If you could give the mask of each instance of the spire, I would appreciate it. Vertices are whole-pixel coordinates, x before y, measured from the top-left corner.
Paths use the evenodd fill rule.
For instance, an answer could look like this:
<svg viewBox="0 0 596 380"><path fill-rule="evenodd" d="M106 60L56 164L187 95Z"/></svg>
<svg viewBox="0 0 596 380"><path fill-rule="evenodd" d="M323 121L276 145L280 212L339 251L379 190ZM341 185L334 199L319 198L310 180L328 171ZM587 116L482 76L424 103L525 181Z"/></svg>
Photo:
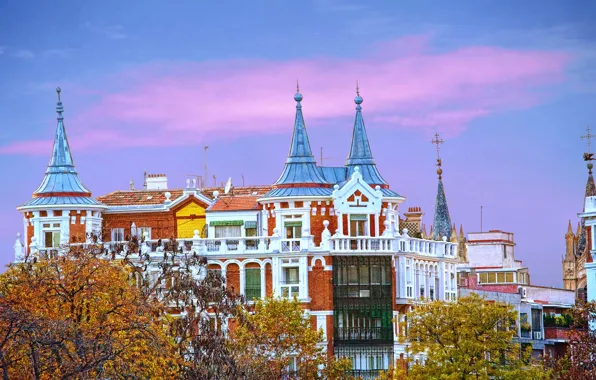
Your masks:
<svg viewBox="0 0 596 380"><path fill-rule="evenodd" d="M326 185L327 183L320 174L319 170L316 166L316 162L312 153L302 112L302 107L301 103L303 97L299 90L299 86L297 81L297 92L294 97L296 103L296 114L292 139L285 167L280 177L275 183L275 185L304 184L319 184Z"/></svg>
<svg viewBox="0 0 596 380"><path fill-rule="evenodd" d="M435 135L435 139L431 141L433 144L437 145L437 164L438 184L433 225L433 239L440 240L444 235L450 241L452 231L451 230L451 221L446 198L442 178L442 162L440 156L440 150L439 145L444 142L441 138L440 140L437 132Z"/></svg>
<svg viewBox="0 0 596 380"><path fill-rule="evenodd" d="M357 95L354 100L356 107L356 113L350 152L345 165L348 169L348 177L352 175L356 166L360 166L360 172L367 183L371 185L387 185L387 183L380 174L373 158L363 119L361 106L363 99L359 93L359 88L357 82L356 91Z"/></svg>
<svg viewBox="0 0 596 380"><path fill-rule="evenodd" d="M459 234L460 238L466 237L465 236L463 228L463 225L460 225L460 230Z"/></svg>
<svg viewBox="0 0 596 380"><path fill-rule="evenodd" d="M568 227L567 235L570 236L574 236L573 230L571 222L571 220L569 220Z"/></svg>
<svg viewBox="0 0 596 380"><path fill-rule="evenodd" d="M34 193L34 196L47 196L54 195L59 193L63 195L90 196L90 191L83 185L78 176L71 153L65 129L63 113L64 111L60 97L61 89L58 87L56 91L58 95L58 100L56 109L57 115L57 128L51 157L45 175L44 179L38 188Z"/></svg>

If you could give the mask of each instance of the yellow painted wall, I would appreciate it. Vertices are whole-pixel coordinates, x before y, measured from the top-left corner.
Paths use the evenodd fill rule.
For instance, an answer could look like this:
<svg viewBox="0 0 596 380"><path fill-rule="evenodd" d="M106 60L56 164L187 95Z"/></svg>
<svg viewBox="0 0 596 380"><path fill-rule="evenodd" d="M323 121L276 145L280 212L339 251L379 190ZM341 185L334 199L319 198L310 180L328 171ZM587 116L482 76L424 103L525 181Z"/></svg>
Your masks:
<svg viewBox="0 0 596 380"><path fill-rule="evenodd" d="M194 231L197 230L201 233L206 222L205 215L205 209L201 206L195 203L191 203L177 212L176 211L177 223L177 231L178 235L177 238L192 238L194 235ZM201 217L202 218L190 219L178 219L178 217L183 217L192 216L192 215Z"/></svg>

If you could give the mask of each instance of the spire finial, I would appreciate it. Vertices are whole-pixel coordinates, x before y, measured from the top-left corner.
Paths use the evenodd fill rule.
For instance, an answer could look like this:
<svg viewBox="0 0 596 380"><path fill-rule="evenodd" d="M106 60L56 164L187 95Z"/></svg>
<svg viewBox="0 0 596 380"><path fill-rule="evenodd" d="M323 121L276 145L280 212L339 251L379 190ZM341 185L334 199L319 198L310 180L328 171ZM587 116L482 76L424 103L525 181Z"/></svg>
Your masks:
<svg viewBox="0 0 596 380"><path fill-rule="evenodd" d="M437 155L437 163L436 165L438 166L437 173L439 175L439 179L442 179L442 167L441 169L442 162L440 156L440 144L444 143L444 140L439 138L439 134L435 132L435 137L431 142L431 143L436 145Z"/></svg>
<svg viewBox="0 0 596 380"><path fill-rule="evenodd" d="M57 86L56 90L58 97L56 111L58 114L58 119L62 119L63 118L62 114L64 109L63 108L60 96L61 90L61 88Z"/></svg>
<svg viewBox="0 0 596 380"><path fill-rule="evenodd" d="M300 107L300 101L302 101L303 97L301 93L300 92L299 87L299 83L297 78L297 91L294 97L294 99L297 103L298 101L297 107Z"/></svg>
<svg viewBox="0 0 596 380"><path fill-rule="evenodd" d="M588 149L588 153L584 153L584 160L588 161L587 168L589 169L589 173L591 176L592 172L593 164L590 162L594 160L594 157L593 159L594 153L591 153L591 139L596 136L591 134L591 128L589 125L587 128L587 133L585 136L581 136L579 137L583 140L587 140Z"/></svg>
<svg viewBox="0 0 596 380"><path fill-rule="evenodd" d="M356 81L356 91L357 95L354 100L355 104L357 105L356 110L359 111L361 110L361 106L359 105L363 102L363 98L360 96L359 92L359 88L358 81Z"/></svg>

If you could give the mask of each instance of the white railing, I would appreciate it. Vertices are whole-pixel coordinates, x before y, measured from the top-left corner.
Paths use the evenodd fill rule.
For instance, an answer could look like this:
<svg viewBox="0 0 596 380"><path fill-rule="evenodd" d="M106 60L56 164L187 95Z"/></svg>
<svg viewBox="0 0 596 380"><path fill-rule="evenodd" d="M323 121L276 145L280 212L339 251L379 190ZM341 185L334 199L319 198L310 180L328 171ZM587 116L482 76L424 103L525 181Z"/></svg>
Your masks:
<svg viewBox="0 0 596 380"><path fill-rule="evenodd" d="M322 234L320 245L314 246L314 236L305 233L300 239L282 239L275 230L274 236L221 238L200 238L197 230L191 239L177 239L178 252L192 252L204 256L260 254L269 254L303 252L329 252L333 254L356 253L414 253L423 256L457 258L457 243L447 242L445 238L441 241L435 241L409 237L405 228L402 235L386 233L379 237L370 237L366 236L352 237L336 234L332 236L324 222L325 228ZM131 255L163 255L164 250L171 249L169 239L153 239L141 241L134 247L128 242L82 243L70 244L70 246L79 246L104 250L106 254L116 251ZM28 251L41 257L48 257L59 253L61 249L66 249L68 245L57 248L42 248L37 246L37 239L33 237ZM14 246L15 254L15 260L19 262L24 260L24 247L18 235Z"/></svg>

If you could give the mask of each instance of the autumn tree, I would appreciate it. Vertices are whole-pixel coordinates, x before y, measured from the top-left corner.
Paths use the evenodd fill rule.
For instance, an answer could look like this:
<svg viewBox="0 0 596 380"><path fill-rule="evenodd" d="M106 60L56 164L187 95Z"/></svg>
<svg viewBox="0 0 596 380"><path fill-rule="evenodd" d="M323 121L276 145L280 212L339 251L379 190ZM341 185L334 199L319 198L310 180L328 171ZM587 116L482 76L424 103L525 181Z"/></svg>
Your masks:
<svg viewBox="0 0 596 380"><path fill-rule="evenodd" d="M410 343L409 353L421 359L409 363L408 373L401 370L398 363L394 374L385 374L384 378L407 379L539 379L549 376L541 367L530 364L530 352L522 349L513 339L516 334L517 313L512 306L504 303L488 301L475 294L461 298L454 302L435 301L418 305L407 315L407 338Z"/></svg>
<svg viewBox="0 0 596 380"><path fill-rule="evenodd" d="M119 263L99 257L91 250L66 250L58 256L12 265L0 277L0 361L4 379L15 378L51 379L58 378L166 378L172 375L170 369L174 363L173 346L165 333L160 303L147 300L131 282L129 268Z"/></svg>
<svg viewBox="0 0 596 380"><path fill-rule="evenodd" d="M560 359L554 362L549 360L553 370L556 379L567 380L588 380L596 378L596 304L595 301L589 303L579 302L570 310L571 320L571 324L568 331L569 343L567 354Z"/></svg>
<svg viewBox="0 0 596 380"><path fill-rule="evenodd" d="M265 299L256 301L252 310L244 310L236 328L232 332L232 344L238 356L238 363L247 379L274 379L289 378L312 379L324 378L328 379L351 378L346 374L350 366L348 360L337 360L328 357L321 345L323 341L323 330L315 330L311 325L310 320L305 314L299 302L295 299L275 298L269 297Z"/></svg>

